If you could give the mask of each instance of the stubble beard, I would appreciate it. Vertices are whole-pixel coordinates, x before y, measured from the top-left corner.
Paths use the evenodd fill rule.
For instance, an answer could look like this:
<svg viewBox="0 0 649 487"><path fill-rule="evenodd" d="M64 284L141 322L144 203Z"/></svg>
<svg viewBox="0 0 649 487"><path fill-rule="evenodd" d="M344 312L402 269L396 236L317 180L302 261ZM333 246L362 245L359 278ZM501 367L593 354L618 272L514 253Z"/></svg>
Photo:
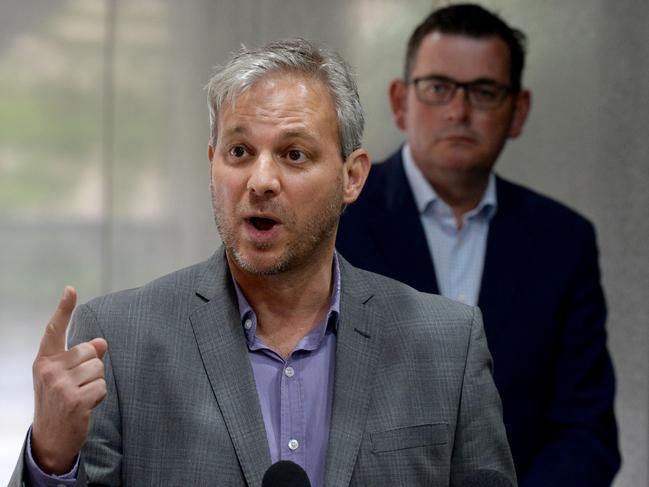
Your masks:
<svg viewBox="0 0 649 487"><path fill-rule="evenodd" d="M303 230L299 232L296 238L288 244L281 255L271 263L266 265L247 258L240 249L240 243L236 235L234 222L232 217L224 214L213 186L211 188L213 211L215 223L228 256L244 271L256 276L272 276L287 272L305 265L333 239L343 207L342 200L342 181L339 177L335 189L330 196L326 198L327 204L316 214L311 217ZM295 229L296 217L293 211L266 204L263 209L274 211L282 217L282 224ZM270 250L274 244L268 243L254 243L255 249L259 251ZM235 213L242 214L244 208L239 207Z"/></svg>

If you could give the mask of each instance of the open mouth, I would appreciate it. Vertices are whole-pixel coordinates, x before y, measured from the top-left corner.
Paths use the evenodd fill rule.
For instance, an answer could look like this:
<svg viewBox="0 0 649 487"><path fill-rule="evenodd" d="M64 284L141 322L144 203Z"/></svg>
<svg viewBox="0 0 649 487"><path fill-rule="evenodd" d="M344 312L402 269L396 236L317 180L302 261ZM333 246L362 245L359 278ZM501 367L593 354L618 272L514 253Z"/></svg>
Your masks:
<svg viewBox="0 0 649 487"><path fill-rule="evenodd" d="M255 229L262 231L267 231L273 228L278 222L274 220L269 218L259 217L252 217L248 219L248 220Z"/></svg>

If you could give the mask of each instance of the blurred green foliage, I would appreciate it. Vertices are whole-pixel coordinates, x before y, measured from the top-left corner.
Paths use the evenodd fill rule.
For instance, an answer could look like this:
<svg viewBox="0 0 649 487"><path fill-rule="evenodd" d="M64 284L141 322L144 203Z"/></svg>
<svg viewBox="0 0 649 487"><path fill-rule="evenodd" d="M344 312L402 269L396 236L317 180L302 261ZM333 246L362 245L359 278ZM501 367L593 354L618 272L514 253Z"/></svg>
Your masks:
<svg viewBox="0 0 649 487"><path fill-rule="evenodd" d="M170 22L166 0L117 2L112 35L108 36L108 1L90 0L46 2L41 9L29 2L13 3L11 29L0 20L0 308L5 312L24 313L31 307L53 302L66 282L77 286L87 298L102 292L102 253L114 251L115 242L103 240L106 222L121 224L129 221L142 203L142 188L162 194L162 185L167 177L170 104L173 100L168 83L173 67L169 56ZM142 235L156 235L158 224L153 214L151 223L129 223L120 246L131 246L143 255L151 245ZM112 208L104 208L103 190L112 192ZM106 41L113 41L112 58L106 58ZM110 169L112 180L107 183L104 170Z"/></svg>
<svg viewBox="0 0 649 487"><path fill-rule="evenodd" d="M125 171L124 176L116 178L111 188L116 207L107 210L120 213L134 204L140 180L159 169L164 170L166 150L163 141L167 139L168 87L159 80L168 79L169 63L167 59L168 21L164 2L120 2L114 26L115 41L111 72L105 56L107 2L72 1L62 2L22 29L15 29L0 51L0 215L18 215L62 211L69 214L86 213L84 205L101 206L101 194L96 194L87 201L73 195L91 196L82 186L89 187L99 193L103 187L101 166L108 162L114 175ZM105 161L105 143L112 148L113 160ZM113 99L103 97L107 84ZM112 120L112 127L105 127L105 120ZM107 110L112 112L112 117L105 118ZM113 140L106 140L106 134L112 134Z"/></svg>

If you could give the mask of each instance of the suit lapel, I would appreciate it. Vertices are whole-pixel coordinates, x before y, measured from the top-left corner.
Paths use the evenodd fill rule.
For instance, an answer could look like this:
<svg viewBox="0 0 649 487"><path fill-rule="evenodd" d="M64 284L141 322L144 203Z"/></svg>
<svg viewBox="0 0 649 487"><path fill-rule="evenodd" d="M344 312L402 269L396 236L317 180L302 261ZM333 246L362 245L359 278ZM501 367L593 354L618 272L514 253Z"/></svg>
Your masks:
<svg viewBox="0 0 649 487"><path fill-rule="evenodd" d="M490 341L495 341L500 330L506 320L507 312L511 307L515 307L513 300L517 288L524 284L522 278L527 267L526 262L529 257L530 249L534 247L532 240L533 236L527 228L527 221L519 216L523 202L517 201L507 182L497 177L497 188L498 210L490 224L478 305L483 313L486 332Z"/></svg>
<svg viewBox="0 0 649 487"><path fill-rule="evenodd" d="M418 210L404 170L401 155L401 149L383 164L385 190L383 200L385 207L385 213L377 212L369 225L375 242L382 252L390 271L391 276L423 292L434 293L439 293L433 262L420 219Z"/></svg>
<svg viewBox="0 0 649 487"><path fill-rule="evenodd" d="M189 316L204 366L215 397L232 441L244 475L248 485L256 487L260 485L265 470L271 463L266 434L247 348L236 304L236 297L223 253L219 251L211 258L202 277L197 294L205 303L198 306Z"/></svg>
<svg viewBox="0 0 649 487"><path fill-rule="evenodd" d="M326 486L331 487L340 487L349 485L364 432L375 370L379 352L380 338L379 329L376 325L378 318L369 308L367 304L373 297L365 282L358 278L355 270L339 256L342 286L340 319L338 329L336 349L335 378L332 412L326 467Z"/></svg>

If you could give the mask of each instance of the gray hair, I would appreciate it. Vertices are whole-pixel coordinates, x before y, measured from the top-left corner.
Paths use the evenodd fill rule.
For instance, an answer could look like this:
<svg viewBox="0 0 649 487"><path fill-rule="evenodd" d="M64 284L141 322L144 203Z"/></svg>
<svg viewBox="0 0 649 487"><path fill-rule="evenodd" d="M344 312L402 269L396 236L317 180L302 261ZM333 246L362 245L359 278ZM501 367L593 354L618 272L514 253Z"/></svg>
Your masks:
<svg viewBox="0 0 649 487"><path fill-rule="evenodd" d="M364 127L364 118L355 80L350 67L337 53L326 48L318 47L302 38L272 42L261 48L251 49L243 47L209 81L206 87L208 94L208 104L210 117L211 143L216 146L218 127L218 113L225 103L232 103L244 92L265 76L283 72L296 73L319 80L329 89L336 111L337 122L341 153L344 159L361 146Z"/></svg>

